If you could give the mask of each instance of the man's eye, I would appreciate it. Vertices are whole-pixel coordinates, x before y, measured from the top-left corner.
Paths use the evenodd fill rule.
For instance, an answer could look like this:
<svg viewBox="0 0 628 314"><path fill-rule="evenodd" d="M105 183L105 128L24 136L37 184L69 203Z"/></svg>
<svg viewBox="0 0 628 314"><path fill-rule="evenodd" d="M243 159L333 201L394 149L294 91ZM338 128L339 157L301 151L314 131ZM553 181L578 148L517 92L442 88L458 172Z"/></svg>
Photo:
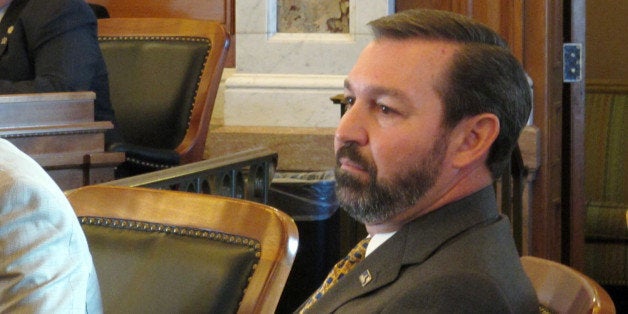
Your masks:
<svg viewBox="0 0 628 314"><path fill-rule="evenodd" d="M379 105L380 109L381 112L385 114L391 113L392 111L388 106L384 105Z"/></svg>
<svg viewBox="0 0 628 314"><path fill-rule="evenodd" d="M345 97L343 100L342 104L344 107L344 109L345 111L351 109L352 107L355 103L355 98L353 97Z"/></svg>

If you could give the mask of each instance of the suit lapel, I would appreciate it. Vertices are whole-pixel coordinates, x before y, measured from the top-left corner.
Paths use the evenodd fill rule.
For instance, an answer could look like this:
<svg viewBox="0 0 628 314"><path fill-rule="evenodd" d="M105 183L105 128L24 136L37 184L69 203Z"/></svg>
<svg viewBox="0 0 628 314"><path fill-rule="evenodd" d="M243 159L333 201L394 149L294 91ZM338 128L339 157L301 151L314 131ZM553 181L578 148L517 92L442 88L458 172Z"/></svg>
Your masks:
<svg viewBox="0 0 628 314"><path fill-rule="evenodd" d="M373 252L327 292L324 296L311 307L311 313L330 313L352 300L391 283L396 280L402 267L406 265L417 265L422 263L447 243L461 234L476 227L495 222L499 217L495 203L495 196L492 187L488 187L462 200L452 203L426 215L416 219L405 226ZM363 285L367 270L370 279Z"/></svg>
<svg viewBox="0 0 628 314"><path fill-rule="evenodd" d="M311 313L331 313L350 300L357 298L392 282L396 279L402 266L401 262L403 259L405 243L405 232L401 230L393 237L400 237L399 241L391 241L392 238L381 246L356 266L326 293L325 296L315 303L311 309Z"/></svg>

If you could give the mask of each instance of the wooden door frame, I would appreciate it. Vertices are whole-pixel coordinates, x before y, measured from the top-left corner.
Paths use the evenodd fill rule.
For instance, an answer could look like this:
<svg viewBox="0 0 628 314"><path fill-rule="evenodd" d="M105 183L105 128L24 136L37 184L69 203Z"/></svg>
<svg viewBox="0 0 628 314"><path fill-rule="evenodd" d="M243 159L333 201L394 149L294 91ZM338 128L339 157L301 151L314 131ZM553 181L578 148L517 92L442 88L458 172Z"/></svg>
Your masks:
<svg viewBox="0 0 628 314"><path fill-rule="evenodd" d="M530 217L530 244L525 253L557 261L561 260L562 197L561 193L562 185L561 175L562 169L562 109L563 104L562 79L562 62L563 10L562 1L540 0L530 0L524 2L524 28L525 32L523 48L523 63L526 70L534 82L534 111L533 115L534 125L539 128L541 150L539 168L532 189L533 196Z"/></svg>
<svg viewBox="0 0 628 314"><path fill-rule="evenodd" d="M568 202L563 220L564 225L563 235L567 240L563 248L564 255L562 262L568 264L577 269L584 270L584 255L586 208L586 201L584 183L585 148L584 144L585 136L585 81L586 75L585 71L586 49L586 0L570 0L569 12L564 15L569 15L570 21L566 25L567 31L565 36L571 42L582 44L581 69L582 73L580 81L567 85L568 95L565 106L569 107L569 114L565 117L569 122L569 129L565 131L569 140L565 145L569 154L566 172L564 176L567 185L563 190L564 194L563 199Z"/></svg>
<svg viewBox="0 0 628 314"><path fill-rule="evenodd" d="M534 123L541 130L541 165L533 189L531 221L531 245L528 249L529 254L561 262L580 270L584 269L584 236L585 218L584 175L584 110L585 72L584 74L586 14L585 0L558 1L554 0L525 0L524 16L524 66L534 80L535 92L534 98L535 104ZM581 81L565 85L562 80L562 45L565 40L582 44L582 71Z"/></svg>

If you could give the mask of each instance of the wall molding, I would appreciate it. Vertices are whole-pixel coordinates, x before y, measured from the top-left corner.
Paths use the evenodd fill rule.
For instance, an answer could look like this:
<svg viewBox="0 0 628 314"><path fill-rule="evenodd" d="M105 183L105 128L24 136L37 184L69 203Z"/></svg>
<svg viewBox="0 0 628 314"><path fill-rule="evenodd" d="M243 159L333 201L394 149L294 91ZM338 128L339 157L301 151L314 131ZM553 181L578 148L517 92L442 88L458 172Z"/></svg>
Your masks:
<svg viewBox="0 0 628 314"><path fill-rule="evenodd" d="M620 80L598 79L587 79L585 85L586 83L586 92L591 93L607 93L628 94L628 80Z"/></svg>

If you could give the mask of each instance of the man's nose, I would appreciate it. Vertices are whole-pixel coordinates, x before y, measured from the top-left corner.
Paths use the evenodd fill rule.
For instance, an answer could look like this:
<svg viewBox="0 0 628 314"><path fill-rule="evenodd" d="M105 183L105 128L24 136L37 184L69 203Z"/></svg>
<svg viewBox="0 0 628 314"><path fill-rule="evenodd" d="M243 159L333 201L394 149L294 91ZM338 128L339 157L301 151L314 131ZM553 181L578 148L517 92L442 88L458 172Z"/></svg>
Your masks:
<svg viewBox="0 0 628 314"><path fill-rule="evenodd" d="M364 107L356 103L351 106L344 114L341 119L335 133L335 145L336 149L347 144L354 143L360 146L368 144L368 132L367 134L368 117L365 113Z"/></svg>

